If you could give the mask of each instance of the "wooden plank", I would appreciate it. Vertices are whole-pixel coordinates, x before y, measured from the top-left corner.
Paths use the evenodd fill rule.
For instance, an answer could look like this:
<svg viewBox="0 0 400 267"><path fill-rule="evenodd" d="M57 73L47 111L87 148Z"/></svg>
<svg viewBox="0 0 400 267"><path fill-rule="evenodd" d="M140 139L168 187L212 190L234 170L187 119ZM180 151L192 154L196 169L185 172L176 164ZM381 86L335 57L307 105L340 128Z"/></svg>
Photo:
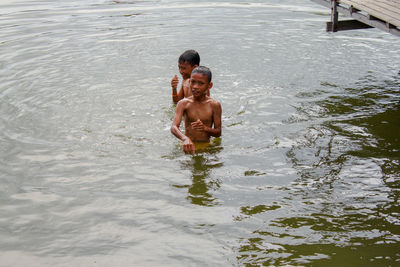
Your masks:
<svg viewBox="0 0 400 267"><path fill-rule="evenodd" d="M388 3L390 2L384 1L376 1L366 0L362 1L356 0L341 0L340 3L343 3L354 6L362 6L364 10L368 9L376 11L376 12L395 17L399 17L397 16L400 15L400 9L398 6ZM400 2L399 0L399 4L400 6Z"/></svg>
<svg viewBox="0 0 400 267"><path fill-rule="evenodd" d="M339 2L352 4L353 3L363 4L367 4L371 6L377 5L378 6L386 7L390 7L393 9L391 10L395 10L399 11L400 10L399 3L400 5L400 1L398 0L393 1L385 0L374 0L376 1L368 0L339 0Z"/></svg>
<svg viewBox="0 0 400 267"><path fill-rule="evenodd" d="M400 28L400 0L390 0L392 1L386 0L340 0L340 2L366 12L374 17L375 17L396 26Z"/></svg>
<svg viewBox="0 0 400 267"><path fill-rule="evenodd" d="M391 19L400 21L400 2L399 0L398 6L389 5L387 1L376 1L366 0L362 1L356 0L342 0L341 3L343 3L354 6L355 7L367 12L374 16L384 20L388 17Z"/></svg>
<svg viewBox="0 0 400 267"><path fill-rule="evenodd" d="M399 3L396 5L388 3L390 2L384 1L377 1L373 2L371 1L367 1L363 3L367 5L368 5L373 9L375 9L383 14L399 19L400 13L400 0Z"/></svg>
<svg viewBox="0 0 400 267"><path fill-rule="evenodd" d="M379 6L385 7L386 8L390 8L394 10L398 10L400 9L399 6L400 2L398 1L381 0L371 1L365 0L367 1L359 1L355 0L356 2L361 3L369 2L371 4L375 4Z"/></svg>

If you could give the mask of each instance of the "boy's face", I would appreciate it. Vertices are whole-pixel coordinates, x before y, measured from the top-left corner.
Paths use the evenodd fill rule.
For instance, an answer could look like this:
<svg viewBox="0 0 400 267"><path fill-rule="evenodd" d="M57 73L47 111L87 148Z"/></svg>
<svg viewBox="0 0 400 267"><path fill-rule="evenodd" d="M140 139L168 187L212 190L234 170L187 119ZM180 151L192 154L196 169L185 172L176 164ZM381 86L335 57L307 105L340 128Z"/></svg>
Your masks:
<svg viewBox="0 0 400 267"><path fill-rule="evenodd" d="M186 61L184 62L179 62L178 65L179 71L183 78L183 79L187 79L190 78L191 73L193 69L197 67L197 65L192 65Z"/></svg>
<svg viewBox="0 0 400 267"><path fill-rule="evenodd" d="M207 93L207 90L211 88L213 84L211 84L213 83L208 81L208 77L205 75L198 73L193 73L191 76L190 82L190 86L192 93L193 97L197 99L204 97Z"/></svg>

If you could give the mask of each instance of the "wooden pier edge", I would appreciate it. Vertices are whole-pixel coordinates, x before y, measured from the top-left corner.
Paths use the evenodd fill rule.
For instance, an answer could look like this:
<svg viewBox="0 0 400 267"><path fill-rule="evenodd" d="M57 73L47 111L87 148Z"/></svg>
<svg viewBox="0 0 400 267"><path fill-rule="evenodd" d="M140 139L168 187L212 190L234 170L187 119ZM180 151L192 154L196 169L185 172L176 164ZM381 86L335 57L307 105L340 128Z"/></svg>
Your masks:
<svg viewBox="0 0 400 267"><path fill-rule="evenodd" d="M376 28L400 37L400 0L386 0L374 1L362 0L364 1L356 0L345 0L341 1L337 0L310 0L327 7L331 9L331 21L327 22L327 26L326 30L332 32L348 30L371 28ZM339 21L338 17L339 13L354 19L350 20Z"/></svg>

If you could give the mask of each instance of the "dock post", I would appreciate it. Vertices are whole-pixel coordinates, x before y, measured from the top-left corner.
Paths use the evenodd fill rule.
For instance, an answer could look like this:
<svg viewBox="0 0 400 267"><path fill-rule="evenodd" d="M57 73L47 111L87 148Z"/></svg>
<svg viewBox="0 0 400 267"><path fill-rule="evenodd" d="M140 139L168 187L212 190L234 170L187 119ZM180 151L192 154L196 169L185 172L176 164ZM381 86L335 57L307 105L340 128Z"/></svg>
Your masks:
<svg viewBox="0 0 400 267"><path fill-rule="evenodd" d="M338 16L337 5L337 1L335 0L331 0L331 19L330 28L327 28L327 31L336 32L337 32L338 28Z"/></svg>

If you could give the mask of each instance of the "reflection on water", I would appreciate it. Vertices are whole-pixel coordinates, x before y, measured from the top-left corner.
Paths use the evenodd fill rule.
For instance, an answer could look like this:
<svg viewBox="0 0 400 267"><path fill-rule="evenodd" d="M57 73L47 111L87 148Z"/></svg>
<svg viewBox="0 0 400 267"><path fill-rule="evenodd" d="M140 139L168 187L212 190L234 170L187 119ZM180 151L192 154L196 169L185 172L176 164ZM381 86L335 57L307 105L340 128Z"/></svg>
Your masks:
<svg viewBox="0 0 400 267"><path fill-rule="evenodd" d="M210 175L213 170L223 166L223 162L220 161L217 154L224 148L220 146L220 138L215 138L212 143L207 145L201 144L201 148L198 144L196 147L196 153L188 159L182 162L181 163L181 170L189 170L191 173L191 185L184 186L180 185L175 185L175 187L188 187L188 198L192 204L204 206L211 206L218 205L218 200L212 194L211 192L219 189L221 183L221 179L217 178L211 178Z"/></svg>

